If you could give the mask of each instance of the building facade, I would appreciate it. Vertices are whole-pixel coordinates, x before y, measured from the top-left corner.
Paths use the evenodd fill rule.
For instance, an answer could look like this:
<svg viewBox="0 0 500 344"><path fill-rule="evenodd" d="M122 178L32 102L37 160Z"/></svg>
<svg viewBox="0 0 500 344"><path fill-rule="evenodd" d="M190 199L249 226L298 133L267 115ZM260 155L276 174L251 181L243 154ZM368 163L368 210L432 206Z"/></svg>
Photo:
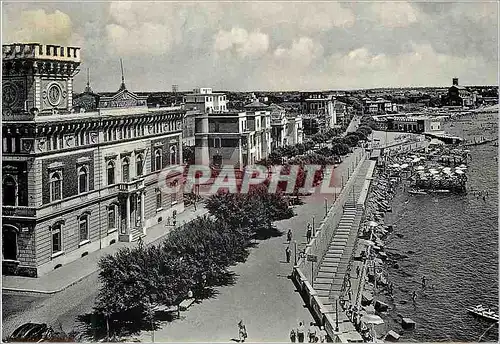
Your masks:
<svg viewBox="0 0 500 344"><path fill-rule="evenodd" d="M72 78L77 74L80 61L79 48L36 44L3 45L3 124L3 207L2 220L4 274L14 274L36 277L118 241L133 241L147 233L147 228L158 223L164 223L184 209L182 192L164 194L157 183L161 171L177 166L182 160L182 119L185 111L180 108L148 109L144 99L127 90L123 78L119 91L112 96L101 97L88 90L75 98L76 110L73 106ZM179 176L173 174L164 179L169 186L178 183Z"/></svg>
<svg viewBox="0 0 500 344"><path fill-rule="evenodd" d="M261 159L266 158L271 151L271 120L269 111L257 110L253 110L249 109L249 111L230 111L218 113L200 113L195 116L195 134L196 138L195 153L195 164L210 166L213 168L219 168L224 165L231 165L238 169L241 169L248 164L252 164Z"/></svg>
<svg viewBox="0 0 500 344"><path fill-rule="evenodd" d="M310 94L305 94L302 103L302 113L310 116L313 115L318 119L318 123L320 127L329 128L333 128L337 123L336 111L335 106L336 101L335 97L331 94L327 95L323 95L322 93L308 93Z"/></svg>
<svg viewBox="0 0 500 344"><path fill-rule="evenodd" d="M447 105L452 106L457 106L470 107L474 106L476 101L475 96L472 92L468 91L464 86L459 85L459 78L452 78L452 86L448 89L447 100Z"/></svg>

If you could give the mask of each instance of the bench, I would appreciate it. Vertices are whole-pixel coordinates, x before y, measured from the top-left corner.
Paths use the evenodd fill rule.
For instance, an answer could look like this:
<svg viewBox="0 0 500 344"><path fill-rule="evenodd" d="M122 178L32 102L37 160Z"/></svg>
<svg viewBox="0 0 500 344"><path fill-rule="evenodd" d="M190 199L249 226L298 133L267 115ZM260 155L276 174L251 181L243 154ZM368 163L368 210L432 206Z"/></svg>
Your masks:
<svg viewBox="0 0 500 344"><path fill-rule="evenodd" d="M153 308L154 312L160 312L167 313L174 312L178 312L179 308L178 306L170 305L172 306L162 305L158 305Z"/></svg>
<svg viewBox="0 0 500 344"><path fill-rule="evenodd" d="M186 298L188 299L184 299L179 305L180 310L183 311L187 310L194 302L196 300L193 298Z"/></svg>

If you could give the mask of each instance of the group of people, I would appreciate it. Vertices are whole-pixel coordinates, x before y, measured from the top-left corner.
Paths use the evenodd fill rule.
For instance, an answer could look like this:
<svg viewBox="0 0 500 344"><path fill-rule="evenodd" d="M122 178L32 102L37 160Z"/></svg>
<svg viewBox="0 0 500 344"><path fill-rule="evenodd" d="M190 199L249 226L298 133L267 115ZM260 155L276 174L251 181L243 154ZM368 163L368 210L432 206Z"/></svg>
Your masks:
<svg viewBox="0 0 500 344"><path fill-rule="evenodd" d="M310 323L310 327L306 330L303 322L299 322L297 329L293 328L290 332L290 338L291 342L296 342L303 343L306 337L309 343L316 343L318 342L323 343L327 341L327 333L323 326L318 327L312 322Z"/></svg>
<svg viewBox="0 0 500 344"><path fill-rule="evenodd" d="M287 242L288 244L285 250L286 263L290 263L291 259L291 252L290 245L292 241L292 235L293 237L292 231L290 228L287 232ZM306 235L307 243L311 242L312 236L312 227L310 223L308 223L307 226Z"/></svg>

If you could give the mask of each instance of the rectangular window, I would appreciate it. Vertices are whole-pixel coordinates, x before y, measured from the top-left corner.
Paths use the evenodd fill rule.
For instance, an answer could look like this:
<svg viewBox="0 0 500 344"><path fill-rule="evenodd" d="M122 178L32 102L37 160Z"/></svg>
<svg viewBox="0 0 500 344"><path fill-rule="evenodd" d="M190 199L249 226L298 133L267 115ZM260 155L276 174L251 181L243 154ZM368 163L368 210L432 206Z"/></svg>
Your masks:
<svg viewBox="0 0 500 344"><path fill-rule="evenodd" d="M85 215L81 217L79 222L80 238L80 242L83 242L89 240L89 235L88 228L89 230L88 223L88 217L89 216Z"/></svg>
<svg viewBox="0 0 500 344"><path fill-rule="evenodd" d="M116 228L116 207L117 206L113 205L109 207L108 212L108 230L111 230Z"/></svg>
<svg viewBox="0 0 500 344"><path fill-rule="evenodd" d="M62 247L61 228L61 224L57 224L53 226L52 226L51 230L52 238L52 254L54 254L62 251Z"/></svg>
<svg viewBox="0 0 500 344"><path fill-rule="evenodd" d="M162 197L161 192L158 188L158 190L156 190L156 209L158 210L162 209Z"/></svg>

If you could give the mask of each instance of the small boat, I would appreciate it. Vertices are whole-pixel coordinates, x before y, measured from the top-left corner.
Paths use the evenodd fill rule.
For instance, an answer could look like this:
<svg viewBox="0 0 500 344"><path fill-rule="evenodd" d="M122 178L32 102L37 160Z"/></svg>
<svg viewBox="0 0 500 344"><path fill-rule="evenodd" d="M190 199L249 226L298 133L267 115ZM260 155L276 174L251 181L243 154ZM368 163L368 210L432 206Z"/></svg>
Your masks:
<svg viewBox="0 0 500 344"><path fill-rule="evenodd" d="M407 191L411 194L424 195L428 194L424 191L420 190L412 190L414 189Z"/></svg>
<svg viewBox="0 0 500 344"><path fill-rule="evenodd" d="M429 190L429 192L438 193L450 193L450 190L444 189L438 189L436 190Z"/></svg>
<svg viewBox="0 0 500 344"><path fill-rule="evenodd" d="M473 314L479 317L481 317L491 321L495 321L498 322L499 318L498 314L491 310L486 308L481 305L477 305L477 306L470 308L467 309L468 312Z"/></svg>

